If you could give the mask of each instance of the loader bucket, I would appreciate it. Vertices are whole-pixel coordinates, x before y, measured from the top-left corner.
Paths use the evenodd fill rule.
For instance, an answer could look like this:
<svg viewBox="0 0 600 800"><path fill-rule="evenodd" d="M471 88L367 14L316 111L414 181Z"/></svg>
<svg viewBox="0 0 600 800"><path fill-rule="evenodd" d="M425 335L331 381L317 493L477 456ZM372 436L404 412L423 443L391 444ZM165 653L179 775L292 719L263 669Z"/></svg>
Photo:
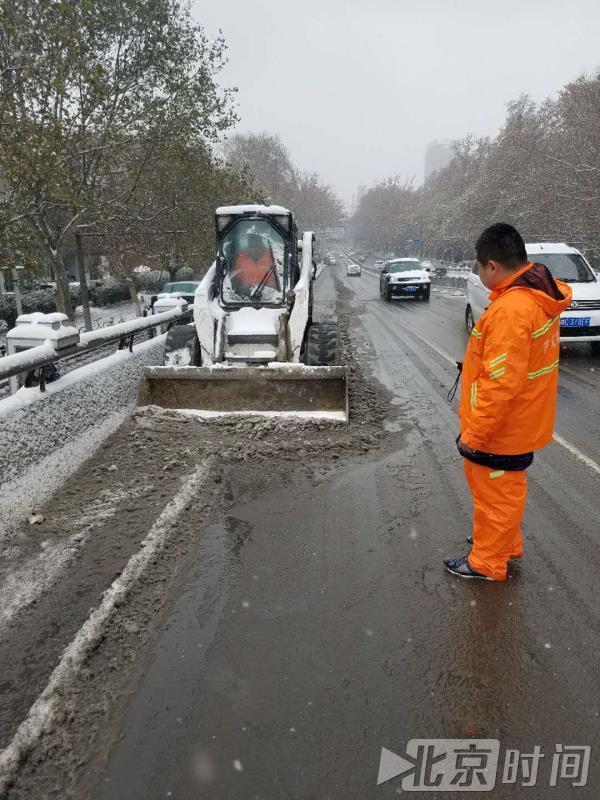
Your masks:
<svg viewBox="0 0 600 800"><path fill-rule="evenodd" d="M208 416L236 413L249 413L271 415L284 414L311 417L327 417L347 423L348 415L347 371L345 366L309 367L299 364L287 364L280 367L230 367L226 366L204 367L153 366L144 368L137 405L150 405Z"/></svg>

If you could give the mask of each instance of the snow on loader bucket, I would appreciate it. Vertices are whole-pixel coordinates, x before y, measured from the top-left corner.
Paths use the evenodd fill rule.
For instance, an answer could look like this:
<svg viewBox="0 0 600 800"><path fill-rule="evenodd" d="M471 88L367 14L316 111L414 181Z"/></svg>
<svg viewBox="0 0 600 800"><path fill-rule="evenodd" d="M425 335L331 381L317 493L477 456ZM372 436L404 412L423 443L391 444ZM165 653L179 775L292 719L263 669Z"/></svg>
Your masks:
<svg viewBox="0 0 600 800"><path fill-rule="evenodd" d="M148 405L180 410L203 416L212 416L231 413L251 413L271 416L282 415L329 418L347 422L348 413L347 371L345 366L308 367L301 364L284 364L276 367L231 366L205 367L160 366L146 367L143 372L137 405Z"/></svg>

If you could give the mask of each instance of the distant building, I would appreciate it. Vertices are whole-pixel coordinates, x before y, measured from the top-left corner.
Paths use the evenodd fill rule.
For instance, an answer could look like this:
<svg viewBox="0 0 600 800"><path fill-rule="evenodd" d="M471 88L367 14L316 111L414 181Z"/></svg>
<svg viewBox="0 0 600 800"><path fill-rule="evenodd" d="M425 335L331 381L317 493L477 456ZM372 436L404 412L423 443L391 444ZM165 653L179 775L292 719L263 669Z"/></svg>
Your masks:
<svg viewBox="0 0 600 800"><path fill-rule="evenodd" d="M425 156L425 171L424 176L425 182L435 173L445 168L451 162L454 152L451 143L447 141L434 140L427 145Z"/></svg>
<svg viewBox="0 0 600 800"><path fill-rule="evenodd" d="M358 186L355 196L353 196L351 208L351 213L354 213L357 209L361 199L367 193L368 189L366 185L362 184Z"/></svg>

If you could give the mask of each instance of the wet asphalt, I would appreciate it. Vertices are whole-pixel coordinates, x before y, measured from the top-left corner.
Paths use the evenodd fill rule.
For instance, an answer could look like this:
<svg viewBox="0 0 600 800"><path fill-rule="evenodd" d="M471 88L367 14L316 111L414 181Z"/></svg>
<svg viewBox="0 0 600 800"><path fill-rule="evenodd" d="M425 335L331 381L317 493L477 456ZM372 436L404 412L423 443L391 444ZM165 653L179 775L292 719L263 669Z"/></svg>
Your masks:
<svg viewBox="0 0 600 800"><path fill-rule="evenodd" d="M226 519L199 530L196 561L156 638L144 676L127 710L126 719L97 786L96 797L106 800L211 799L344 800L397 797L404 787L401 777L376 785L382 747L402 756L410 739L498 739L500 760L493 798L597 798L600 785L600 719L599 474L587 463L556 443L538 455L530 473L530 491L525 523L526 554L505 584L461 581L442 571L443 556L465 554L471 504L454 444L458 422L445 396L455 376L447 357L460 359L465 345L463 297L435 291L429 304L410 301L382 302L375 275L347 279L341 264L335 274L353 294L356 347L373 346L372 373L393 395L386 442L368 461L350 462L316 485L307 479L236 505ZM563 351L557 429L562 438L600 464L600 365L583 346ZM550 785L556 745L592 746L587 786L577 787L559 772L554 787ZM529 755L537 745L542 753L536 787L502 781L507 748ZM428 797L463 797L467 791L432 791Z"/></svg>

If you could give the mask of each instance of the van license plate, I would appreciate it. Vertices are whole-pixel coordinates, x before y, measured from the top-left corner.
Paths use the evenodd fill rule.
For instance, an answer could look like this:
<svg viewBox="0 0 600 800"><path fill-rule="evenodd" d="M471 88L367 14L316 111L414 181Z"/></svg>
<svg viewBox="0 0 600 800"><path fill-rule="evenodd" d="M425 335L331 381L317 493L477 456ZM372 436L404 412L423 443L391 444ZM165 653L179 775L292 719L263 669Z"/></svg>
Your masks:
<svg viewBox="0 0 600 800"><path fill-rule="evenodd" d="M590 326L591 317L566 317L560 319L560 327L586 327Z"/></svg>

